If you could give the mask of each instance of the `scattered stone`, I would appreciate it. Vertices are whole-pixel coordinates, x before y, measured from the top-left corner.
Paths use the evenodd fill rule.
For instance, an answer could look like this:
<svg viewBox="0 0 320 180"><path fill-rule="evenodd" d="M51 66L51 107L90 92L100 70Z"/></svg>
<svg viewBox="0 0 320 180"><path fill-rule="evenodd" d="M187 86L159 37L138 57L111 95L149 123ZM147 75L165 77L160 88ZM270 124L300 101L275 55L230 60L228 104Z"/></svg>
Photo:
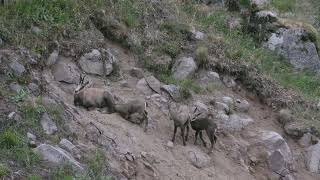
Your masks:
<svg viewBox="0 0 320 180"><path fill-rule="evenodd" d="M31 140L28 144L30 148L36 148L37 147L36 142L32 140L32 142Z"/></svg>
<svg viewBox="0 0 320 180"><path fill-rule="evenodd" d="M308 127L304 124L301 122L302 120L301 121L296 121L288 123L284 126L284 129L286 133L287 134L293 138L301 138L305 133L309 132L309 127Z"/></svg>
<svg viewBox="0 0 320 180"><path fill-rule="evenodd" d="M152 88L151 90L145 78L141 78L143 79L140 79L136 85L136 88L142 92L143 94L147 95L151 95L153 93Z"/></svg>
<svg viewBox="0 0 320 180"><path fill-rule="evenodd" d="M315 144L317 145L310 146L307 150L306 165L309 171L313 173L317 173L320 174L320 143Z"/></svg>
<svg viewBox="0 0 320 180"><path fill-rule="evenodd" d="M174 143L172 141L168 141L167 143L167 147L172 148L174 147Z"/></svg>
<svg viewBox="0 0 320 180"><path fill-rule="evenodd" d="M56 125L51 119L48 115L49 114L45 113L42 116L41 120L40 122L46 134L51 135L53 134L58 130Z"/></svg>
<svg viewBox="0 0 320 180"><path fill-rule="evenodd" d="M29 132L27 132L27 137L33 141L36 141L36 136L33 134Z"/></svg>
<svg viewBox="0 0 320 180"><path fill-rule="evenodd" d="M236 29L241 27L241 18L230 17L232 18L228 18L227 21L227 25L229 29Z"/></svg>
<svg viewBox="0 0 320 180"><path fill-rule="evenodd" d="M12 112L8 115L8 119L12 120L16 123L18 123L22 121L22 117L17 113L16 112Z"/></svg>
<svg viewBox="0 0 320 180"><path fill-rule="evenodd" d="M29 83L28 87L30 91L33 95L38 96L40 95L40 90L38 85L34 83Z"/></svg>
<svg viewBox="0 0 320 180"><path fill-rule="evenodd" d="M254 120L253 119L249 117L244 115L233 114L229 117L228 121L224 122L223 128L230 132L239 132L245 127L252 123L253 123Z"/></svg>
<svg viewBox="0 0 320 180"><path fill-rule="evenodd" d="M211 159L209 155L205 153L201 150L197 148L187 146L186 150L185 154L186 153L187 158L192 164L194 166L200 169L203 168L207 167L210 163Z"/></svg>
<svg viewBox="0 0 320 180"><path fill-rule="evenodd" d="M277 14L271 11L265 10L261 11L260 11L255 14L258 21L271 22L275 22L277 19Z"/></svg>
<svg viewBox="0 0 320 180"><path fill-rule="evenodd" d="M237 99L235 105L235 109L238 113L239 112L245 113L249 111L250 105L248 101L244 100Z"/></svg>
<svg viewBox="0 0 320 180"><path fill-rule="evenodd" d="M168 106L167 108L168 101L167 99L159 94L153 94L150 98L156 105L159 109L160 108L161 111L167 113L168 111Z"/></svg>
<svg viewBox="0 0 320 180"><path fill-rule="evenodd" d="M201 85L206 86L208 86L212 84L221 84L221 82L219 74L215 72L211 71L210 71L208 72L207 72L203 75L202 76L200 79L200 81Z"/></svg>
<svg viewBox="0 0 320 180"><path fill-rule="evenodd" d="M73 143L66 139L61 139L60 143L59 141L59 146L67 151L71 153L75 153L75 151L79 151L76 146L72 144Z"/></svg>
<svg viewBox="0 0 320 180"><path fill-rule="evenodd" d="M57 62L59 55L59 54L58 50L54 50L49 56L46 62L47 67L48 66L51 66L55 64Z"/></svg>
<svg viewBox="0 0 320 180"><path fill-rule="evenodd" d="M93 49L92 52L84 54L80 59L79 62L81 69L87 73L101 76L105 74L105 75L109 75L111 74L113 70L114 57L110 52L107 58L103 57L99 50L95 49ZM105 68L103 67L105 64Z"/></svg>
<svg viewBox="0 0 320 180"><path fill-rule="evenodd" d="M53 74L56 81L63 82L70 84L77 84L79 81L79 74L77 66L73 63L71 59L69 58L60 57L59 60L55 66L53 70Z"/></svg>
<svg viewBox="0 0 320 180"><path fill-rule="evenodd" d="M22 89L22 85L21 87L18 83L15 82L13 82L9 84L9 87L11 91L18 94L23 88Z"/></svg>
<svg viewBox="0 0 320 180"><path fill-rule="evenodd" d="M25 67L23 65L16 61L14 61L10 63L9 66L15 75L20 77L20 76L24 75L24 74L26 71Z"/></svg>
<svg viewBox="0 0 320 180"><path fill-rule="evenodd" d="M133 162L135 158L134 157L131 153L127 153L126 155L125 153L125 158L129 161Z"/></svg>
<svg viewBox="0 0 320 180"><path fill-rule="evenodd" d="M160 89L161 85L160 81L153 76L149 76L144 79L147 81L147 82L150 88L157 93L161 94L159 93L161 93Z"/></svg>
<svg viewBox="0 0 320 180"><path fill-rule="evenodd" d="M176 101L180 101L181 100L181 96L179 87L175 86L177 85L169 84L171 85L164 85L160 88L165 92L168 93L172 99Z"/></svg>
<svg viewBox="0 0 320 180"><path fill-rule="evenodd" d="M125 80L121 80L123 81L120 81L120 86L123 87L129 88L130 87L129 83Z"/></svg>
<svg viewBox="0 0 320 180"><path fill-rule="evenodd" d="M11 112L8 116L9 119L13 119L16 114L16 112Z"/></svg>
<svg viewBox="0 0 320 180"><path fill-rule="evenodd" d="M286 125L286 124L291 122L295 120L294 119L292 112L288 109L281 109L279 112L278 116L277 120L278 118L279 123L283 124L281 125Z"/></svg>
<svg viewBox="0 0 320 180"><path fill-rule="evenodd" d="M41 144L34 150L36 154L41 155L43 158L45 160L58 165L62 165L66 163L70 163L75 169L80 170L84 170L84 169L81 164L77 161L67 152L59 147L57 147L47 144Z"/></svg>
<svg viewBox="0 0 320 180"><path fill-rule="evenodd" d="M40 28L36 26L32 26L31 28L31 32L37 35L39 35L42 31Z"/></svg>
<svg viewBox="0 0 320 180"><path fill-rule="evenodd" d="M197 40L203 40L205 38L205 34L202 32L198 31L193 27L191 30L192 35L192 39Z"/></svg>
<svg viewBox="0 0 320 180"><path fill-rule="evenodd" d="M251 4L255 6L260 9L261 9L267 6L270 2L270 0L251 0Z"/></svg>
<svg viewBox="0 0 320 180"><path fill-rule="evenodd" d="M223 103L227 104L230 108L231 107L234 105L234 102L232 98L227 96L224 96L222 99Z"/></svg>
<svg viewBox="0 0 320 180"><path fill-rule="evenodd" d="M300 146L305 147L309 147L309 146L317 144L319 141L319 139L310 133L306 133L301 137L303 138L300 138L298 142Z"/></svg>
<svg viewBox="0 0 320 180"><path fill-rule="evenodd" d="M193 58L191 57L182 57L178 59L177 59L172 68L173 77L177 80L183 80L194 75L195 71L197 70L197 66Z"/></svg>
<svg viewBox="0 0 320 180"><path fill-rule="evenodd" d="M144 78L144 74L142 69L134 67L134 69L133 67L130 71L130 75L133 77L137 77L136 78L140 79Z"/></svg>

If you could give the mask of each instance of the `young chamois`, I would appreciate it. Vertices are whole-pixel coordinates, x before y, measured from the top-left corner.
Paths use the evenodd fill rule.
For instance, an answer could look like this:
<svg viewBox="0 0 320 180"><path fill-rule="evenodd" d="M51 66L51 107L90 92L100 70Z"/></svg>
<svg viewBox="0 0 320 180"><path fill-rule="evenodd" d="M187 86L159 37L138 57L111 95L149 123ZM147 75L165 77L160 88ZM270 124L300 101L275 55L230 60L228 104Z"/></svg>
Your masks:
<svg viewBox="0 0 320 180"><path fill-rule="evenodd" d="M93 108L108 108L108 113L113 113L114 111L114 105L115 103L114 98L112 94L106 90L101 88L85 88L85 86L89 84L88 80L85 84L84 81L85 76L80 75L80 79L79 83L74 92L74 105L78 106L82 106L88 109Z"/></svg>
<svg viewBox="0 0 320 180"><path fill-rule="evenodd" d="M115 112L119 113L121 117L122 117L127 120L134 123L140 124L144 123L144 131L148 130L147 129L148 123L148 114L146 110L147 103L144 101L140 99L135 99L123 104L116 104L114 107Z"/></svg>
<svg viewBox="0 0 320 180"><path fill-rule="evenodd" d="M209 138L211 143L211 147L209 152L211 153L213 149L213 146L216 142L217 138L216 134L217 126L213 119L213 114L211 113L209 113L207 117L198 117L202 114L200 113L199 113L193 117L190 123L193 130L195 130L195 140L194 144L196 145L198 136L200 133L200 138L202 141L204 146L206 147L206 143L203 138L202 131L203 130L205 130ZM194 112L194 113L197 111L197 107Z"/></svg>
<svg viewBox="0 0 320 180"><path fill-rule="evenodd" d="M173 108L170 101L169 103L169 110L170 120L173 120L174 122L174 133L172 138L172 142L176 141L175 140L175 137L178 127L180 128L183 142L184 147L186 145L186 141L188 141L189 128L190 116L189 110L188 106L184 105L183 105ZM185 129L186 127L187 133L186 131L186 136L184 136Z"/></svg>

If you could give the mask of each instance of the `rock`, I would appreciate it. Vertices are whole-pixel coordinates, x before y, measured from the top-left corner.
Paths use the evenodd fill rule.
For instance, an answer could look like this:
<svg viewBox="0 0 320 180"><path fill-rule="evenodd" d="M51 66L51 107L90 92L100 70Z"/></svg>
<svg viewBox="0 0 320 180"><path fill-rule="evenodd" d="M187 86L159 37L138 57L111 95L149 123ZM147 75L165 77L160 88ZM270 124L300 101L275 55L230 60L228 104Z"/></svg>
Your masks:
<svg viewBox="0 0 320 180"><path fill-rule="evenodd" d="M211 71L207 72L205 74L201 75L200 80L201 85L204 86L208 86L214 84L212 85L217 85L221 84L221 82L219 74L215 72Z"/></svg>
<svg viewBox="0 0 320 180"><path fill-rule="evenodd" d="M286 125L286 124L291 122L295 120L294 119L292 112L288 109L281 109L278 114L278 117L277 118L279 123L283 124L281 125Z"/></svg>
<svg viewBox="0 0 320 180"><path fill-rule="evenodd" d="M130 75L133 77L137 77L136 78L140 79L144 78L144 74L142 69L134 67L134 69L133 67L130 71Z"/></svg>
<svg viewBox="0 0 320 180"><path fill-rule="evenodd" d="M191 30L192 35L193 36L191 36L193 40L203 40L205 38L205 34L203 32L197 31L193 26Z"/></svg>
<svg viewBox="0 0 320 180"><path fill-rule="evenodd" d="M309 127L307 127L302 121L304 120L298 120L293 122L287 123L284 127L284 129L286 133L287 134L293 138L301 138L305 133L309 132Z"/></svg>
<svg viewBox="0 0 320 180"><path fill-rule="evenodd" d="M168 106L167 108L168 101L167 99L159 94L153 94L151 97L151 99L162 112L168 113Z"/></svg>
<svg viewBox="0 0 320 180"><path fill-rule="evenodd" d="M229 120L229 116L223 111L224 112L217 112L215 116L216 122L217 123L219 128L225 130L223 131L227 131L227 130L225 126Z"/></svg>
<svg viewBox="0 0 320 180"><path fill-rule="evenodd" d="M187 158L192 164L194 166L200 169L203 168L208 167L208 166L210 163L211 159L209 155L205 153L201 150L199 148L191 147L187 146L186 151L185 149L185 153L187 157Z"/></svg>
<svg viewBox="0 0 320 180"><path fill-rule="evenodd" d="M29 83L28 88L33 95L38 96L40 95L40 90L38 85L34 83Z"/></svg>
<svg viewBox="0 0 320 180"><path fill-rule="evenodd" d="M24 75L24 74L26 71L25 67L23 65L16 61L14 61L10 63L9 66L10 67L14 74L15 75L20 77L20 76Z"/></svg>
<svg viewBox="0 0 320 180"><path fill-rule="evenodd" d="M222 99L222 102L226 104L230 107L233 107L234 103L233 98L226 96L225 95Z"/></svg>
<svg viewBox="0 0 320 180"><path fill-rule="evenodd" d="M227 21L227 27L230 29L237 29L241 28L241 20L240 18L230 17L232 18L228 18Z"/></svg>
<svg viewBox="0 0 320 180"><path fill-rule="evenodd" d="M36 26L32 26L31 28L31 32L37 35L39 35L42 31L40 28Z"/></svg>
<svg viewBox="0 0 320 180"><path fill-rule="evenodd" d="M145 78L146 81L150 88L157 93L161 94L159 93L161 93L160 89L161 85L160 81L158 80L153 76L149 76Z"/></svg>
<svg viewBox="0 0 320 180"><path fill-rule="evenodd" d="M36 154L37 154L43 157L43 159L50 162L58 165L62 165L66 163L70 163L74 168L81 171L81 170L85 170L84 169L81 164L72 157L69 153L62 149L61 148L46 144L41 144L34 150Z"/></svg>
<svg viewBox="0 0 320 180"><path fill-rule="evenodd" d="M11 120L12 120L16 123L20 123L22 121L22 117L17 113L16 112L12 112L8 115L8 119Z"/></svg>
<svg viewBox="0 0 320 180"><path fill-rule="evenodd" d="M35 141L36 141L36 136L29 132L27 132L27 137L32 140Z"/></svg>
<svg viewBox="0 0 320 180"><path fill-rule="evenodd" d="M207 105L206 105L199 101L198 101L193 104L191 112L193 113L193 117L194 116L199 114L200 115L196 117L200 118L204 118L208 116L209 112Z"/></svg>
<svg viewBox="0 0 320 180"><path fill-rule="evenodd" d="M306 165L309 171L313 173L317 173L320 174L320 143L315 144L317 145L310 146L307 150Z"/></svg>
<svg viewBox="0 0 320 180"><path fill-rule="evenodd" d="M121 80L123 81L120 81L120 86L123 87L129 88L130 87L129 83L125 80Z"/></svg>
<svg viewBox="0 0 320 180"><path fill-rule="evenodd" d="M9 112L8 119L13 119L16 114L16 112L11 112L10 114Z"/></svg>
<svg viewBox="0 0 320 180"><path fill-rule="evenodd" d="M140 79L136 85L136 88L142 92L143 94L147 95L151 95L153 92L151 88L149 86L146 80L144 79L146 78L141 78L143 79Z"/></svg>
<svg viewBox="0 0 320 180"><path fill-rule="evenodd" d="M79 154L80 152L80 150L68 140L67 139L63 139L59 142L59 146L70 153L75 154Z"/></svg>
<svg viewBox="0 0 320 180"><path fill-rule="evenodd" d="M256 17L258 21L269 22L273 22L277 21L277 14L274 12L266 10L262 10L264 11L260 11L255 14Z"/></svg>
<svg viewBox="0 0 320 180"><path fill-rule="evenodd" d="M245 113L249 111L250 106L249 102L245 100L241 100L237 99L235 105L235 110L238 112Z"/></svg>
<svg viewBox="0 0 320 180"><path fill-rule="evenodd" d="M28 143L29 147L34 148L38 147L37 146L36 142L32 140L33 141L31 141Z"/></svg>
<svg viewBox="0 0 320 180"><path fill-rule="evenodd" d="M180 88L175 85L171 84L169 85L164 85L160 88L165 92L168 93L172 99L176 101L180 101L181 99Z"/></svg>
<svg viewBox="0 0 320 180"><path fill-rule="evenodd" d="M309 146L317 144L319 141L319 139L315 136L310 133L306 133L301 137L303 138L300 138L298 142L300 146L305 147L309 147Z"/></svg>
<svg viewBox="0 0 320 180"><path fill-rule="evenodd" d="M22 86L21 86L17 83L15 82L13 82L9 84L9 87L11 91L17 94L23 89Z"/></svg>
<svg viewBox="0 0 320 180"><path fill-rule="evenodd" d="M59 54L58 50L54 50L49 56L46 62L45 62L47 66L51 66L55 64L58 60Z"/></svg>
<svg viewBox="0 0 320 180"><path fill-rule="evenodd" d="M177 59L172 68L173 77L177 80L183 80L194 75L195 71L197 70L197 66L193 58L191 57L182 57L178 59Z"/></svg>
<svg viewBox="0 0 320 180"><path fill-rule="evenodd" d="M0 45L1 47L4 43L4 42L0 37Z"/></svg>
<svg viewBox="0 0 320 180"><path fill-rule="evenodd" d="M102 56L102 55L99 50L95 49L94 49L89 53L87 53L82 56L79 61L79 62L81 69L87 73L101 76L105 74L105 75L109 75L112 73L113 69L113 63L115 62L114 57L109 50L109 56L107 57ZM104 67L104 61L105 63L105 70Z"/></svg>
<svg viewBox="0 0 320 180"><path fill-rule="evenodd" d="M270 2L270 0L251 0L251 4L255 6L260 9L261 9L267 6Z"/></svg>
<svg viewBox="0 0 320 180"><path fill-rule="evenodd" d="M253 119L249 117L244 115L232 114L231 116L230 114L228 121L224 122L222 127L226 130L230 132L240 132L243 128L247 126L254 121Z"/></svg>
<svg viewBox="0 0 320 180"><path fill-rule="evenodd" d="M174 143L172 141L168 141L166 145L167 147L172 148L174 147Z"/></svg>
<svg viewBox="0 0 320 180"><path fill-rule="evenodd" d="M79 75L77 66L68 58L60 57L52 72L56 81L63 82L70 84L75 84L79 83L79 79L80 75Z"/></svg>
<svg viewBox="0 0 320 180"><path fill-rule="evenodd" d="M47 113L44 113L42 116L41 120L40 122L46 134L51 135L53 134L58 130L56 125L50 118Z"/></svg>
<svg viewBox="0 0 320 180"><path fill-rule="evenodd" d="M293 157L290 149L283 137L277 133L272 131L260 131L258 137L261 142L265 147L267 151L268 155L269 164L270 168L274 171L281 172L283 169L288 168L289 170L292 169L293 161Z"/></svg>
<svg viewBox="0 0 320 180"><path fill-rule="evenodd" d="M223 76L222 79L222 81L226 87L231 88L233 88L237 85L235 81L232 77L228 76Z"/></svg>
<svg viewBox="0 0 320 180"><path fill-rule="evenodd" d="M315 72L320 72L320 62L316 46L314 42L309 38L310 36L305 30L300 28L296 28L288 29L280 28L277 32L272 34L264 46L270 49L283 56L293 65L295 69L300 70L307 68Z"/></svg>
<svg viewBox="0 0 320 180"><path fill-rule="evenodd" d="M224 113L229 114L230 113L230 109L228 105L224 103L218 102L215 103L215 108L216 110L226 112Z"/></svg>

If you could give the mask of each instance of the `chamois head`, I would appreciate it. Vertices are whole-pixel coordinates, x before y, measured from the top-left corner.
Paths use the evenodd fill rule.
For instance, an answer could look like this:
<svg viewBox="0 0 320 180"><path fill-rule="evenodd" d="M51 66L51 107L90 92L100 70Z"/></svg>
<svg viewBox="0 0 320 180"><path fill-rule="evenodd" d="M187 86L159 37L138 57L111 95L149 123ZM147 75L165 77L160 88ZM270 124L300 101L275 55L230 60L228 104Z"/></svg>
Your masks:
<svg viewBox="0 0 320 180"><path fill-rule="evenodd" d="M89 84L89 81L88 81L84 83L84 80L86 75L82 77L81 73L80 75L80 79L78 84L74 92L77 93L81 91L85 86Z"/></svg>

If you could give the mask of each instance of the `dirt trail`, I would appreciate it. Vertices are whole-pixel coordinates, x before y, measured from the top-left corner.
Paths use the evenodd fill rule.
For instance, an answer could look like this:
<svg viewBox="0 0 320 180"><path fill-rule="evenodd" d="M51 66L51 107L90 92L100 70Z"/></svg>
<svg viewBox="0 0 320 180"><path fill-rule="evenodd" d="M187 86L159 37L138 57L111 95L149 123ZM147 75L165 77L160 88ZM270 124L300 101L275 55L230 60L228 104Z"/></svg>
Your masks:
<svg viewBox="0 0 320 180"><path fill-rule="evenodd" d="M90 147L99 146L107 150L109 162L112 169L113 168L130 174L130 169L134 168L136 171L136 179L168 179L203 180L207 179L228 180L237 180L266 179L263 169L255 171L253 175L240 164L232 159L229 153L226 149L233 149L233 144L232 137L242 140L242 133L235 134L231 137L219 136L214 152L209 155L211 159L209 164L206 168L199 169L192 165L187 158L187 154L191 151L198 151L206 153L207 149L199 145L193 146L194 135L192 129L187 146L182 146L179 130L177 134L177 139L173 148L166 147L167 142L171 139L173 131L173 124L165 113L160 110L150 99L148 101L150 105L147 110L150 116L150 120L147 133L141 127L125 120L116 114L103 114L96 110L88 111L82 108L78 108L74 107L72 93L74 86L59 83L54 80L50 71L44 71L43 75L48 85L49 95L64 103L66 109L75 117L69 123L70 129L78 135L78 143L85 144ZM244 91L237 93L228 89L224 89L211 94L195 95L194 99L208 102L213 96L229 96L235 99L239 98L248 100L252 106L249 115L255 120L253 124L246 128L243 132L251 131L268 130L275 131L283 135L285 135L276 120L275 115L271 109L261 104ZM126 100L139 97L144 98L146 97L136 89L135 84L139 80L128 75L128 70L136 65L133 57L125 53L118 47L113 46L117 51L115 55L120 63L120 68L122 72L122 76L129 84L130 88L123 87L117 82L111 82L107 88L121 99ZM104 87L104 82L100 79L95 77L89 76L92 86L97 86ZM98 135L95 142L87 138L93 133L93 129L101 131L103 135ZM296 175L305 179L316 179L302 170ZM298 145L294 142L288 139L288 143L291 149L296 149ZM126 155L134 155L135 162L126 161ZM150 158L140 157L146 152Z"/></svg>

